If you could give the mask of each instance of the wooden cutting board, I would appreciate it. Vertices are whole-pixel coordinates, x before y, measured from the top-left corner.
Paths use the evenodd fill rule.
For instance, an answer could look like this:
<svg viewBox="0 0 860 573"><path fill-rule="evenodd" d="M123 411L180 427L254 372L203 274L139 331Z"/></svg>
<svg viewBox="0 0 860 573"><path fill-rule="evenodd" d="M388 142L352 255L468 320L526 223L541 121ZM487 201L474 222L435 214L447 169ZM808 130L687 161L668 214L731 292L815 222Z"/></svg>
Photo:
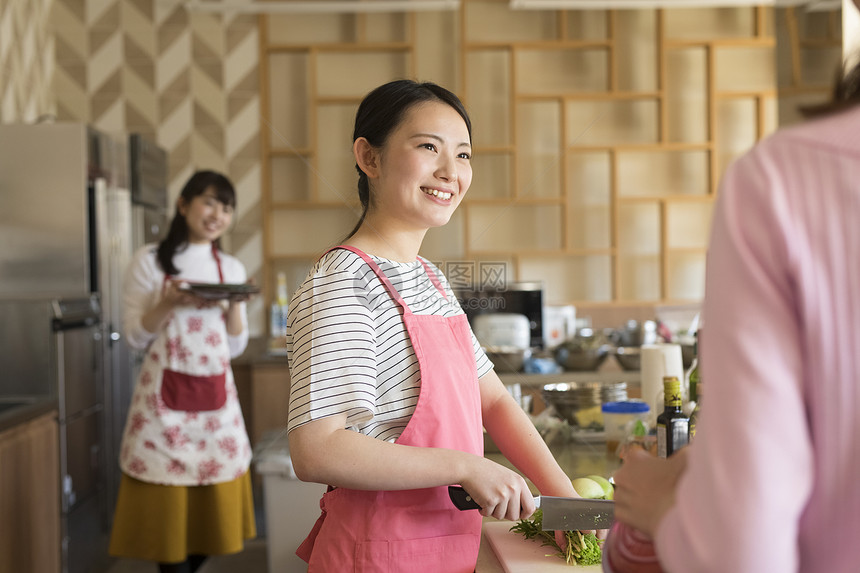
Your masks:
<svg viewBox="0 0 860 573"><path fill-rule="evenodd" d="M505 521L498 522L486 522L483 526L483 533L506 573L602 573L601 565L583 566L568 565L557 556L552 554L550 548L542 546L539 540L526 540L522 535L508 531L513 523Z"/></svg>

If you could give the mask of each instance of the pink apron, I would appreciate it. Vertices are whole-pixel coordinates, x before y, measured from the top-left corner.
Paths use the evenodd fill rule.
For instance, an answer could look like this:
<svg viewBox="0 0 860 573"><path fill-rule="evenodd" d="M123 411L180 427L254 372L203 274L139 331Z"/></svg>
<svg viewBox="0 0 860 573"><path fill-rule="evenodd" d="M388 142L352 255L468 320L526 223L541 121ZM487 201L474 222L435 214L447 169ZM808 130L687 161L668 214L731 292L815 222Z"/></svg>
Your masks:
<svg viewBox="0 0 860 573"><path fill-rule="evenodd" d="M395 491L363 491L332 487L320 501L322 515L296 553L309 564L309 573L360 572L440 572L453 573L474 571L480 543L482 519L478 512L456 510L449 499L446 485L427 489ZM340 246L359 255L370 266L385 286L393 300L402 308L404 322L419 363L421 382L419 398L411 419L396 443L411 446L454 449L483 456L482 424L477 371L469 326L465 314L449 317L426 315L414 315L376 263L366 254L352 247ZM445 293L436 275L422 260L425 269L432 282L444 297Z"/></svg>
<svg viewBox="0 0 860 573"><path fill-rule="evenodd" d="M246 473L250 465L251 451L232 374L227 336L222 305L194 307L177 307L171 314L166 325L147 349L131 402L120 452L120 464L124 473L145 482L178 486L206 485L234 480ZM219 257L213 245L213 255L218 266L219 276L223 282Z"/></svg>

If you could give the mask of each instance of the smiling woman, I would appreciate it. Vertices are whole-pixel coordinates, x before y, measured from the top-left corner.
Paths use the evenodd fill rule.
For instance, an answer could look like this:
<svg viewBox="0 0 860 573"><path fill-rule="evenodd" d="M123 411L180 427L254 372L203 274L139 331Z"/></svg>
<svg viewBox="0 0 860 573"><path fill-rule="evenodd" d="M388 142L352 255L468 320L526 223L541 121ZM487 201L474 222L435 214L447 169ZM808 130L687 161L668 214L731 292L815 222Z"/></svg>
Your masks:
<svg viewBox="0 0 860 573"><path fill-rule="evenodd" d="M125 337L131 347L146 352L133 396L120 452L122 474L109 552L114 556L157 561L161 573L189 573L199 568L208 555L241 552L245 540L255 536L249 467L251 451L230 366L231 358L240 355L247 345L248 333L245 303L255 289L236 286L246 281L246 272L239 260L221 251L218 241L231 223L235 197L234 187L224 175L204 170L190 177L180 195L167 237L159 245L150 244L139 249L125 275L123 320ZM234 292L227 297L212 298L212 289L222 289L228 284Z"/></svg>
<svg viewBox="0 0 860 573"><path fill-rule="evenodd" d="M417 105L405 115L402 122L389 136L383 148L375 146L364 137L357 138L354 143L354 151L358 167L367 177L373 189L363 223L351 238L352 245L370 247L383 256L394 258L416 251L428 229L446 224L468 190L472 179L470 134L466 124L456 110L441 102L431 101Z"/></svg>
<svg viewBox="0 0 860 573"><path fill-rule="evenodd" d="M428 83L418 85L410 82L391 82L369 94L358 110L353 137L353 149L359 176L358 187L363 212L360 220L348 238L359 247L364 243L373 252L383 249L381 255L396 259L389 250L401 241L383 239L385 234L409 233L409 250L417 251L427 229L446 224L471 184L471 122L465 109L457 97L440 86ZM434 203L447 209L429 210Z"/></svg>
<svg viewBox="0 0 860 573"><path fill-rule="evenodd" d="M216 187L210 186L201 194L196 196L189 201L180 198L178 208L185 220L188 227L188 242L194 244L207 244L219 238L227 229L232 221L233 209L233 201L223 201L219 196Z"/></svg>
<svg viewBox="0 0 860 573"><path fill-rule="evenodd" d="M438 268L417 254L427 230L447 223L471 186L471 123L458 97L438 85L402 80L380 86L365 97L356 114L353 150L359 176L358 189L364 212L358 225L342 244L323 255L293 297L289 312L287 342L292 385L288 423L291 459L299 479L330 485L320 504L325 511L297 553L310 564L310 570L329 572L357 569L379 571L474 571L480 542L481 514L514 521L534 512L534 500L523 476L483 457L483 425L506 457L546 495L577 496L574 489L524 412L505 389L477 341L448 282ZM459 512L448 499L447 485L461 484L483 510Z"/></svg>

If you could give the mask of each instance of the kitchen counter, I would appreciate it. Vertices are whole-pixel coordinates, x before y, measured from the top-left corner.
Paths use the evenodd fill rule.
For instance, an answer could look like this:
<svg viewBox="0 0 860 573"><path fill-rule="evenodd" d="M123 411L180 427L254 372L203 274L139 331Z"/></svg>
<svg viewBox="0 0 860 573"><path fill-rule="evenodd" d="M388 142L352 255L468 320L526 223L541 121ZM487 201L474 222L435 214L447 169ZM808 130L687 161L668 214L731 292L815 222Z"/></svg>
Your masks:
<svg viewBox="0 0 860 573"><path fill-rule="evenodd" d="M61 492L59 430L57 418L57 400L45 398L28 400L16 396L0 398L0 508L4 508L0 515L0 571L61 571Z"/></svg>
<svg viewBox="0 0 860 573"><path fill-rule="evenodd" d="M4 397L0 399L0 432L2 432L30 421L46 413L56 410L58 405L56 399L48 397Z"/></svg>
<svg viewBox="0 0 860 573"><path fill-rule="evenodd" d="M232 365L267 365L267 364L288 366L285 344L281 350L274 352L270 351L270 340L267 338L250 338L246 350L239 356L235 358L231 361Z"/></svg>
<svg viewBox="0 0 860 573"><path fill-rule="evenodd" d="M640 379L640 371L623 371L611 356L597 371L585 372L578 372L568 371L556 374L499 373L500 379L507 385L518 383L525 387L539 387L545 384L561 382L618 381L638 386ZM270 348L270 339L263 337L251 338L244 353L232 361L233 365L240 364L282 364L287 367L286 350L285 346L274 352Z"/></svg>
<svg viewBox="0 0 860 573"><path fill-rule="evenodd" d="M240 400L252 443L256 444L266 431L284 427L288 410L290 380L286 351L273 353L270 349L270 339L263 337L250 339L245 352L231 362ZM640 395L639 387L640 372L622 371L614 360L607 360L597 372L567 372L556 374L501 373L499 378L508 386L519 384L523 393L532 395L534 406L532 412L538 414L544 407L540 393L543 385L560 382L587 382L591 381L626 382L629 397L634 398Z"/></svg>
<svg viewBox="0 0 860 573"><path fill-rule="evenodd" d="M577 372L567 371L556 374L503 373L498 375L505 385L519 384L524 388L540 388L546 384L569 382L626 382L629 386L639 386L641 377L639 371L626 371L606 368L591 372Z"/></svg>

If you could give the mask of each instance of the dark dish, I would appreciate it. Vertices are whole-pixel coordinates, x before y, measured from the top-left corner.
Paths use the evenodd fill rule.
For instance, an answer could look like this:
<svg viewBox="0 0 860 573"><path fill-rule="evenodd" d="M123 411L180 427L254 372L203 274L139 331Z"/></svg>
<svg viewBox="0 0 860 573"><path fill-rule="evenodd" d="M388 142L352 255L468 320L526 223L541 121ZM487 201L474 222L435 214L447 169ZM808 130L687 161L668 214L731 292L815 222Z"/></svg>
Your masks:
<svg viewBox="0 0 860 573"><path fill-rule="evenodd" d="M526 349L522 349L510 346L489 346L484 348L486 354L488 358L494 365L494 370L498 373L513 373L522 371L525 359L530 355L530 351Z"/></svg>
<svg viewBox="0 0 860 573"><path fill-rule="evenodd" d="M615 349L613 353L616 360L623 370L628 371L636 371L640 370L641 360L640 362L641 351L640 347L632 346L625 347L619 347Z"/></svg>
<svg viewBox="0 0 860 573"><path fill-rule="evenodd" d="M186 285L182 288L202 298L209 300L225 300L233 298L242 298L253 294L257 294L261 291L258 286L246 283L240 284L214 283L186 283Z"/></svg>

